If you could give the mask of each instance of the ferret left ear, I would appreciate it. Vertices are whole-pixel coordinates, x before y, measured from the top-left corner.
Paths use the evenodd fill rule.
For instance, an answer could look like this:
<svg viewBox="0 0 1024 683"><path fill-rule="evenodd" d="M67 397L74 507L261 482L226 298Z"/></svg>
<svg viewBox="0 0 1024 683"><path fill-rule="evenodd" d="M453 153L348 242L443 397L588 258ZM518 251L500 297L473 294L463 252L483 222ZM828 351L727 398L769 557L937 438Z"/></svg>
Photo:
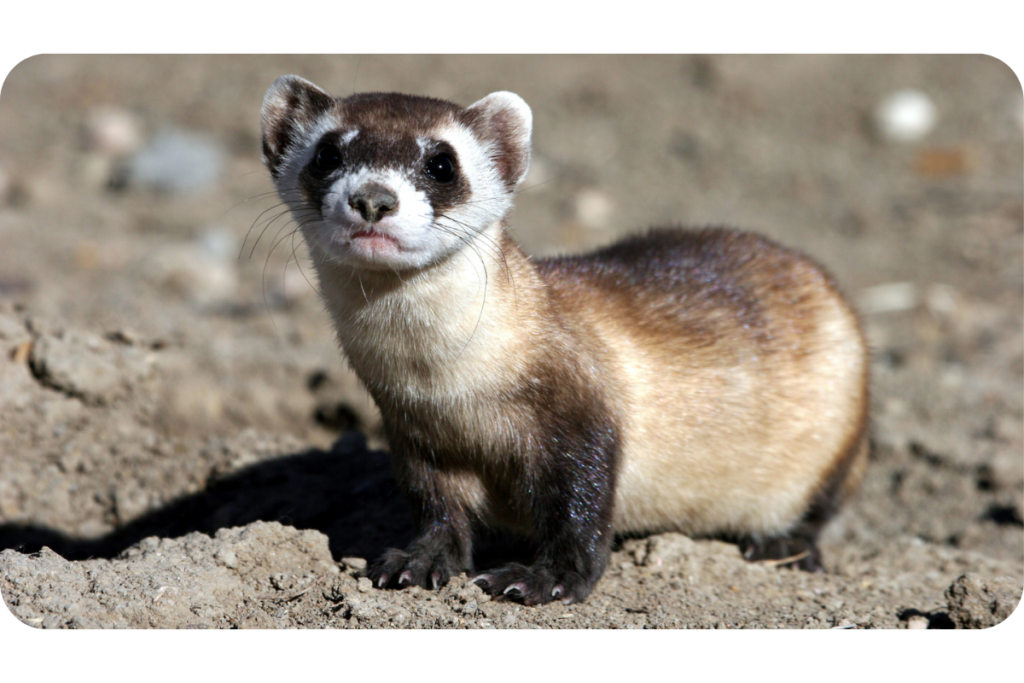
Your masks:
<svg viewBox="0 0 1024 683"><path fill-rule="evenodd" d="M493 93L475 103L466 109L467 121L481 140L493 144L490 156L496 165L508 189L513 190L523 181L529 169L530 155L530 140L532 129L532 111L523 99L514 93L502 91Z"/></svg>
<svg viewBox="0 0 1024 683"><path fill-rule="evenodd" d="M317 121L323 115L332 109L334 101L329 94L310 82L297 76L289 75L279 77L270 87L264 97L261 114L263 160L274 178L278 176L282 159L293 147L301 142L301 138Z"/></svg>

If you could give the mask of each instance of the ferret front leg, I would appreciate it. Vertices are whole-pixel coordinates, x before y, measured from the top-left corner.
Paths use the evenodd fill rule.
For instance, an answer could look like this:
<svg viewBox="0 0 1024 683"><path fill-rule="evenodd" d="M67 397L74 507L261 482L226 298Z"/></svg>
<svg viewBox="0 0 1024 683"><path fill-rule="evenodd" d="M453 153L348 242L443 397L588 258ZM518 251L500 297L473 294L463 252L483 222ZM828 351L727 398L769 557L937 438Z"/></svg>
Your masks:
<svg viewBox="0 0 1024 683"><path fill-rule="evenodd" d="M401 588L414 585L426 588L436 589L446 584L452 576L464 571L472 573L471 540L471 527L467 511L450 497L445 495L436 473L425 471L399 473L399 479L404 481L407 498L413 513L417 535L405 550L389 549L371 565L367 574L376 587ZM430 469L424 465L419 465L425 470Z"/></svg>
<svg viewBox="0 0 1024 683"><path fill-rule="evenodd" d="M532 510L541 543L532 567L512 563L477 576L474 581L492 596L533 605L559 600L564 604L578 603L587 597L607 566L613 539L612 520L618 439L609 430L584 443L576 443L574 448L546 455L533 484Z"/></svg>

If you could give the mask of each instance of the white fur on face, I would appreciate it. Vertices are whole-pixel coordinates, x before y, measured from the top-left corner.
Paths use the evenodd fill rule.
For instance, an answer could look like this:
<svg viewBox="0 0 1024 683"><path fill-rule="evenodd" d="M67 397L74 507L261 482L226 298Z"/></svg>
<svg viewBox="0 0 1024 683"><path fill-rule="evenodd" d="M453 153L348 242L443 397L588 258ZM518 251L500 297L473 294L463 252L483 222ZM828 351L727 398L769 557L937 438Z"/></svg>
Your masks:
<svg viewBox="0 0 1024 683"><path fill-rule="evenodd" d="M424 192L416 188L409 176L419 172L419 167L401 170L360 168L338 179L324 198L322 209L323 221L308 226L310 244L329 245L330 256L358 266L374 268L422 268L465 247L468 241L504 216L511 206L511 197L486 155L486 151L466 129L453 125L438 133L435 137L447 141L455 148L461 166L469 181L470 195L466 201L437 215ZM355 237L370 228L348 202L354 192L369 184L381 185L395 194L399 201L397 210L372 225L372 231L383 235L392 242ZM421 156L420 166L426 158Z"/></svg>
<svg viewBox="0 0 1024 683"><path fill-rule="evenodd" d="M313 219L310 214L315 209L309 206L299 184L299 175L314 157L317 143L323 136L342 127L334 116L326 116L304 133L302 142L282 160L277 186L282 197L291 208L314 255L324 260L348 263L366 268L417 268L429 264L440 245L432 233L433 211L424 193L418 190L401 174L393 170L374 170L362 167L337 178L317 209L321 218ZM360 188L373 183L389 188L399 199L398 210L370 227L348 203L349 197ZM351 143L361 131L351 128L340 135L339 144L343 147ZM355 235L370 230L378 236L360 237Z"/></svg>
<svg viewBox="0 0 1024 683"><path fill-rule="evenodd" d="M456 151L460 165L470 184L471 193L469 198L460 205L450 209L437 221L448 228L466 233L478 233L504 217L512 206L512 195L506 188L500 175L490 158L491 146L483 144L465 127L454 123L433 131L435 138L447 141Z"/></svg>
<svg viewBox="0 0 1024 683"><path fill-rule="evenodd" d="M376 170L362 167L339 178L325 195L321 209L323 220L304 226L309 244L324 251L325 256L369 268L411 268L422 267L430 263L438 252L445 252L445 237L455 238L433 228L434 212L424 192L417 189L403 173L392 169ZM357 211L349 205L349 199L355 192L368 185L379 185L391 191L398 199L397 209L374 224L368 224Z"/></svg>
<svg viewBox="0 0 1024 683"><path fill-rule="evenodd" d="M348 129L334 115L327 115L302 132L302 141L282 159L277 184L280 193L292 209L313 254L321 259L368 269L421 269L465 248L480 233L504 217L512 206L512 195L491 157L495 153L493 143L480 141L469 128L453 121L417 138L421 156L413 167L404 169L357 167L336 179L318 207L310 207L299 185L299 174L313 159L318 141L328 132L339 131L339 145L347 147L361 132L357 129ZM416 188L413 178L420 173L432 140L443 140L454 148L470 190L468 199L439 215L435 213L426 193ZM349 197L368 184L380 185L390 190L399 200L397 209L372 225L365 222L357 211L349 207Z"/></svg>

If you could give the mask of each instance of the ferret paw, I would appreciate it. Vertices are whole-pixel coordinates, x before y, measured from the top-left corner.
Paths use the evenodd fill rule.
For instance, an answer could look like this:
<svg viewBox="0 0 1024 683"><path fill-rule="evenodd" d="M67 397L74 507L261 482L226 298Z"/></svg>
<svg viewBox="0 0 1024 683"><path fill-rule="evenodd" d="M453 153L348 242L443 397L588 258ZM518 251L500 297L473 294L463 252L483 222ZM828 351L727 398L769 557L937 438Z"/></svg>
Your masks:
<svg viewBox="0 0 1024 683"><path fill-rule="evenodd" d="M559 600L566 605L582 601L587 597L593 588L594 582L575 572L558 572L544 566L529 568L513 562L500 568L479 574L472 581L497 600L511 600L527 605L545 604L554 600Z"/></svg>
<svg viewBox="0 0 1024 683"><path fill-rule="evenodd" d="M411 586L418 586L435 590L445 585L459 569L451 559L441 554L430 554L419 552L411 553L396 549L389 549L369 567L367 575L377 588L403 588Z"/></svg>
<svg viewBox="0 0 1024 683"><path fill-rule="evenodd" d="M781 566L787 566L814 573L825 572L821 554L815 542L798 536L793 538L779 537L756 542L751 540L741 541L740 548L744 558L753 562L764 561Z"/></svg>

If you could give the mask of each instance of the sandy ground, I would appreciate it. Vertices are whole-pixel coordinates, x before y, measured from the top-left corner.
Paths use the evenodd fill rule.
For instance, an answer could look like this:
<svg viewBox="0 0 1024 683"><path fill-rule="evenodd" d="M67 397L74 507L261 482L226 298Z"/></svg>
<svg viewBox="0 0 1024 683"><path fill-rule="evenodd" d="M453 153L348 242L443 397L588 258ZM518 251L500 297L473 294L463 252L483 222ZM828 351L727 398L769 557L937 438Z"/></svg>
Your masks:
<svg viewBox="0 0 1024 683"><path fill-rule="evenodd" d="M17 620L41 628L905 628L984 628L1004 620L1020 599L1024 574L1024 334L1024 173L1021 86L1009 68L988 57L192 57L35 57L19 65L3 84L0 108L0 550L0 593ZM623 541L591 598L581 605L529 608L491 601L461 576L439 592L374 590L359 574L367 559L411 534L407 510L391 478L377 414L338 354L326 316L304 276L304 248L278 207L259 159L259 109L265 88L280 74L297 73L337 93L393 89L470 103L494 90L515 90L534 107L534 167L510 220L527 251L541 255L594 247L647 225L730 225L756 230L818 257L860 307L873 348L873 458L862 489L824 536L825 575L744 562L733 544L670 534ZM887 96L905 87L925 92L936 108L935 128L915 141L884 136L872 113ZM171 185L139 160L171 132L187 133L196 153ZM477 565L524 551L493 538Z"/></svg>

